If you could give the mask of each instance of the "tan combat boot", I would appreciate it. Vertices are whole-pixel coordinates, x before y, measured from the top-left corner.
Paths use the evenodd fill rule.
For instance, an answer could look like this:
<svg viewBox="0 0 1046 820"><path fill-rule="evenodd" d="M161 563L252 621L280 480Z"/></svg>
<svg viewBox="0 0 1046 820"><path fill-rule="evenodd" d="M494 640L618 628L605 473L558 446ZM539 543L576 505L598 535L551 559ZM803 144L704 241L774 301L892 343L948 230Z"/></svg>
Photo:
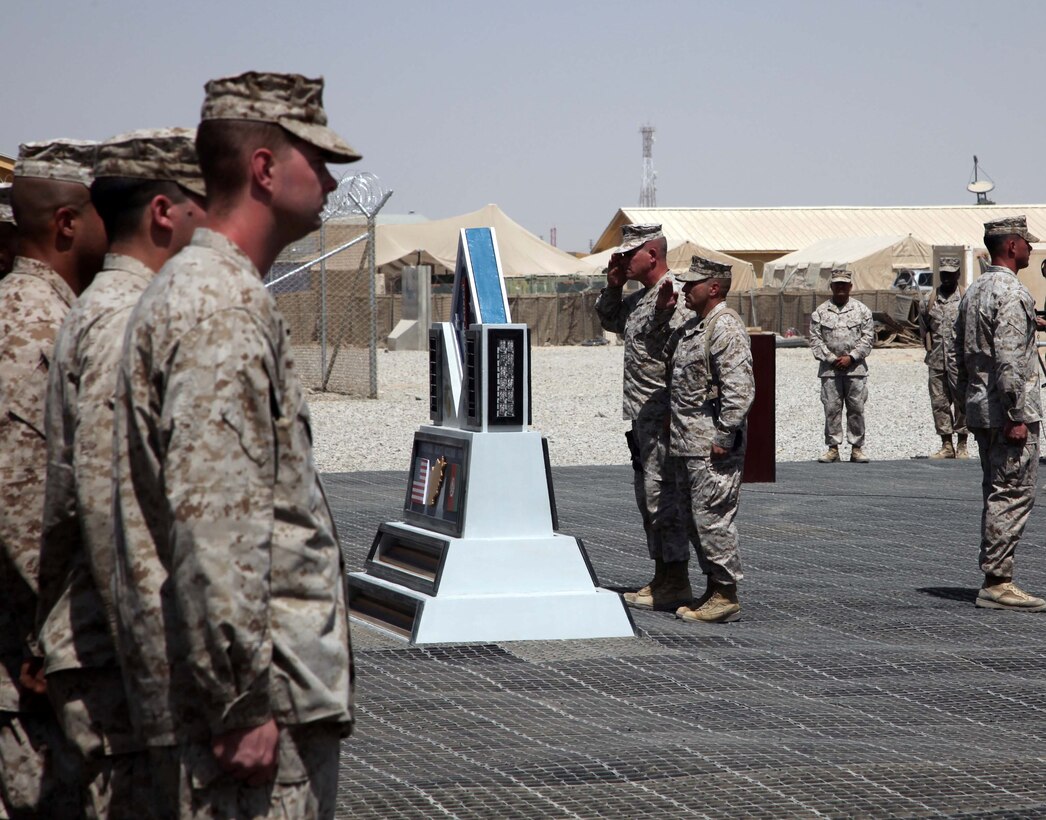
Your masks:
<svg viewBox="0 0 1046 820"><path fill-rule="evenodd" d="M714 583L712 595L697 608L683 611L681 615L677 612L677 616L685 621L694 622L717 623L730 623L740 619L740 606L738 601L736 584L728 584Z"/></svg>
<svg viewBox="0 0 1046 820"><path fill-rule="evenodd" d="M978 592L976 606L982 608L998 609L1033 613L1046 611L1046 600L1031 595L1020 588L1009 579L1005 580L986 578L985 584Z"/></svg>
<svg viewBox="0 0 1046 820"><path fill-rule="evenodd" d="M681 619L685 612L698 608L706 602L712 595L714 591L714 584L710 575L706 575L706 587L704 592L700 598L680 607L676 611L676 616Z"/></svg>
<svg viewBox="0 0 1046 820"><path fill-rule="evenodd" d="M952 441L950 436L946 437L942 436L942 444L940 449L928 457L931 459L952 459L956 458L956 453L953 447Z"/></svg>
<svg viewBox="0 0 1046 820"><path fill-rule="evenodd" d="M955 458L960 459L968 459L969 457L967 447L967 434L957 434L957 443L956 447Z"/></svg>
<svg viewBox="0 0 1046 820"><path fill-rule="evenodd" d="M850 461L854 463L868 463L869 461L868 457L863 452L862 448L854 445L851 450Z"/></svg>
<svg viewBox="0 0 1046 820"><path fill-rule="evenodd" d="M838 445L830 445L827 451L818 458L818 463L829 463L838 462L840 459Z"/></svg>
<svg viewBox="0 0 1046 820"><path fill-rule="evenodd" d="M661 584L664 577L665 565L662 559L659 557L655 559L655 570L653 579L645 586L634 592L626 592L623 596L625 603L630 606L636 606L639 608L651 608L652 604L652 588ZM639 601L643 601L645 605L640 605Z"/></svg>
<svg viewBox="0 0 1046 820"><path fill-rule="evenodd" d="M673 612L681 606L693 600L693 594L688 573L688 561L665 562L665 576L661 585L652 590L652 608L656 611L666 611Z"/></svg>

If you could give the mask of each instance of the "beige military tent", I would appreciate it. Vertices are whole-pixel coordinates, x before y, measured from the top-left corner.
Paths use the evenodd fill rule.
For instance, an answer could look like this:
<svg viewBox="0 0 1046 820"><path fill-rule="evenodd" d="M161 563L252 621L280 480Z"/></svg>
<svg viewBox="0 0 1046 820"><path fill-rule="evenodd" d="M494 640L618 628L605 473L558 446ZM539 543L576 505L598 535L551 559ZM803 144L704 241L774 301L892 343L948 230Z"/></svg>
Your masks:
<svg viewBox="0 0 1046 820"><path fill-rule="evenodd" d="M703 247L690 241L668 238L668 263L671 270L686 270L690 266L693 255L699 255L732 266L731 292L738 292L757 287L753 265L748 262L718 251ZM592 263L599 271L606 267L612 254L617 251L617 246L582 258L584 262Z"/></svg>
<svg viewBox="0 0 1046 820"><path fill-rule="evenodd" d="M884 290L892 287L897 272L903 269L930 269L932 265L932 245L910 236L841 237L822 240L765 264L763 270L763 288L776 288L829 290L828 282L832 268L844 268L852 272L854 291Z"/></svg>
<svg viewBox="0 0 1046 820"><path fill-rule="evenodd" d="M476 211L451 218L414 224L378 225L376 229L376 265L387 273L409 265L433 265L436 275L453 273L456 262L460 228L494 227L504 275L508 277L534 275L591 275L600 271L591 264L551 246L512 220L497 205L491 204Z"/></svg>

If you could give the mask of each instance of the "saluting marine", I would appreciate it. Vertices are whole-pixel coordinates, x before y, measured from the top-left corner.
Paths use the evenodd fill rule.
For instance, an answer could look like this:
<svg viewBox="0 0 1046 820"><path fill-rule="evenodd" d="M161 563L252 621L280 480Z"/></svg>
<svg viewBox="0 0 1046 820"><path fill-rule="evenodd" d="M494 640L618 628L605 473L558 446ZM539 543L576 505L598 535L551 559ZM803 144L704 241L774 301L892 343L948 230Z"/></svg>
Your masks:
<svg viewBox="0 0 1046 820"><path fill-rule="evenodd" d="M669 452L688 503L690 533L706 583L705 593L695 602L680 606L675 614L684 621L729 622L741 617L737 586L743 576L738 550L739 536L735 525L746 449L747 418L755 392L750 340L741 316L724 304L731 282L731 266L694 255L689 270L675 275L683 285L686 306L696 314L674 333L668 343L671 420ZM657 302L659 318L673 308L677 298L669 286L662 285Z"/></svg>
<svg viewBox="0 0 1046 820"><path fill-rule="evenodd" d="M656 563L652 580L635 592L624 593L626 604L639 608L671 611L692 598L687 572L689 550L682 507L683 501L667 451L669 402L664 344L672 330L684 322L688 312L680 308L664 322L654 323L654 308L660 286L673 281L667 262L667 242L660 225L625 225L622 229L622 246L611 258L607 273L607 285L601 292L595 307L603 329L623 335L624 346L623 417L632 423L626 435L634 471L634 492L643 523L649 557ZM629 279L641 283L641 289L624 297L622 288Z"/></svg>

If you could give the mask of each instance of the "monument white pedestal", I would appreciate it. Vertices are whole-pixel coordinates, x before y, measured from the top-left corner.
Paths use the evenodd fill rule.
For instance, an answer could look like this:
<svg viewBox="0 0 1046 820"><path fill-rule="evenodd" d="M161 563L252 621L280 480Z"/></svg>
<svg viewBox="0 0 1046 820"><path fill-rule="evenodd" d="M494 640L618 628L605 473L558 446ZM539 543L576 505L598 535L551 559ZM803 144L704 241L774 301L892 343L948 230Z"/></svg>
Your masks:
<svg viewBox="0 0 1046 820"><path fill-rule="evenodd" d="M352 617L416 643L560 639L634 636L633 623L619 595L600 588L580 540L554 532L555 508L542 436L533 431L488 433L425 425L416 436L415 457L425 446L438 447L452 465L460 453L462 468L457 471L458 515L446 515L445 492L429 514L411 516L415 522L432 517L423 524L398 522L382 524L368 557L365 572L349 574Z"/></svg>

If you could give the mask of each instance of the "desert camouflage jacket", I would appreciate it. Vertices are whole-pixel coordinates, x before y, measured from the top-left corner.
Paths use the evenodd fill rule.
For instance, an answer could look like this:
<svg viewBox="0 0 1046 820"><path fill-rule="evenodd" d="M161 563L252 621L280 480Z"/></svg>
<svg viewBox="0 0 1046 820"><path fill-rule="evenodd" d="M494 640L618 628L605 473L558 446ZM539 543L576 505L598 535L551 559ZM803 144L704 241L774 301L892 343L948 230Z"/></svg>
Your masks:
<svg viewBox="0 0 1046 820"><path fill-rule="evenodd" d="M671 422L670 431L670 455L709 457L712 445L731 449L743 447L748 413L754 399L755 388L750 340L743 322L721 302L704 318L695 315L673 334L667 346L670 363Z"/></svg>
<svg viewBox="0 0 1046 820"><path fill-rule="evenodd" d="M636 422L642 416L663 416L668 413L667 364L664 355L665 342L672 331L683 324L694 313L683 306L681 297L668 322L654 322L655 304L662 279L651 287L638 290L624 297L622 288L604 287L594 307L605 330L623 335L624 345L623 418Z"/></svg>
<svg viewBox="0 0 1046 820"><path fill-rule="evenodd" d="M954 327L963 291L959 287L950 294L944 295L938 290L928 302L920 306L919 317L919 326L921 335L924 341L929 337L929 344L924 360L931 370L955 372L956 364L954 348Z"/></svg>
<svg viewBox="0 0 1046 820"><path fill-rule="evenodd" d="M44 500L39 600L37 622L46 671L115 666L115 619L111 591L113 571L112 472L113 400L125 326L132 309L155 272L131 257L109 254L94 281L75 302L58 335L49 379L46 422L48 460Z"/></svg>
<svg viewBox="0 0 1046 820"><path fill-rule="evenodd" d="M69 285L48 264L18 256L12 271L0 283L0 710L18 711L22 693L18 681L19 668L33 637L37 598L40 540L46 454L44 414L48 375L54 344L59 328L75 297Z"/></svg>
<svg viewBox="0 0 1046 820"><path fill-rule="evenodd" d="M830 300L823 303L812 313L810 324L810 348L819 363L818 376L825 379L839 374L854 377L867 376L866 358L871 352L874 341L874 325L870 308L851 297L844 306L840 307ZM854 359L845 371L837 371L831 364L836 358L843 355L849 355Z"/></svg>
<svg viewBox="0 0 1046 820"><path fill-rule="evenodd" d="M1009 268L991 265L969 288L960 303L955 326L954 346L957 365L957 392L965 406L967 426L982 428L1002 427L1006 421L1030 423L1041 420L1040 374L1036 344L1034 301L1029 291Z"/></svg>
<svg viewBox="0 0 1046 820"><path fill-rule="evenodd" d="M190 245L166 264L144 293L129 320L116 397L116 558L115 591L119 636L133 714L149 744L164 745L183 737L198 741L234 729L258 725L273 717L281 725L333 720L349 731L352 720L352 664L342 559L326 497L313 460L309 413L291 354L286 324L249 258L223 235L199 228Z"/></svg>

